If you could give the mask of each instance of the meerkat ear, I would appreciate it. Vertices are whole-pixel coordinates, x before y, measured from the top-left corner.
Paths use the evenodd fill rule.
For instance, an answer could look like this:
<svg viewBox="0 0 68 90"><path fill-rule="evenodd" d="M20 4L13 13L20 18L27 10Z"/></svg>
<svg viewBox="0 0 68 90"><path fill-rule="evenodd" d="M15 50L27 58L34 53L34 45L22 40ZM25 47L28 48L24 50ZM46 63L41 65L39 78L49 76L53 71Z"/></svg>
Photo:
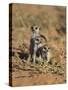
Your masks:
<svg viewBox="0 0 68 90"><path fill-rule="evenodd" d="M31 30L33 30L33 26L31 26Z"/></svg>
<svg viewBox="0 0 68 90"><path fill-rule="evenodd" d="M41 27L39 27L39 30L41 30Z"/></svg>
<svg viewBox="0 0 68 90"><path fill-rule="evenodd" d="M31 30L33 31L33 26L31 26Z"/></svg>

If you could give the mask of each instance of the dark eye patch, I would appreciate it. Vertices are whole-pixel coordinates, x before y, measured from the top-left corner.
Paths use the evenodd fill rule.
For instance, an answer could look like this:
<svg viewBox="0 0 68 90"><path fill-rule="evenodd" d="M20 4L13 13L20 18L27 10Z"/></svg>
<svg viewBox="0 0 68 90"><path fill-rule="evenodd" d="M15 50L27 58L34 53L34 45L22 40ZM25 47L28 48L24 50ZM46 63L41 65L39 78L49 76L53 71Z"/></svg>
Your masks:
<svg viewBox="0 0 68 90"><path fill-rule="evenodd" d="M39 29L40 30L41 30L40 26Z"/></svg>
<svg viewBox="0 0 68 90"><path fill-rule="evenodd" d="M35 27L36 30L39 28Z"/></svg>

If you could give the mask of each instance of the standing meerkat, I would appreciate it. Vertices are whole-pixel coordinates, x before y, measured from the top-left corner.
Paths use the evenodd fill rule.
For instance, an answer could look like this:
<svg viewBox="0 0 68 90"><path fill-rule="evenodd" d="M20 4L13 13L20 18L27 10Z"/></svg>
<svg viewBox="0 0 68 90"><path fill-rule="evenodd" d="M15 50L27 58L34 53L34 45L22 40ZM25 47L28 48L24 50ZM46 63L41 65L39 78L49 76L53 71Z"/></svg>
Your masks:
<svg viewBox="0 0 68 90"><path fill-rule="evenodd" d="M40 27L36 26L33 26L32 28L31 26L32 34L30 42L30 53L31 57L30 55L32 61L34 62L32 63L35 63L37 54L40 49L38 48L41 48L46 44L42 42L45 41L46 43L47 39L46 40L45 36L41 35L40 32ZM41 51L42 52L43 52L42 48ZM46 52L46 50L44 51ZM45 53L45 54L46 54L47 53Z"/></svg>

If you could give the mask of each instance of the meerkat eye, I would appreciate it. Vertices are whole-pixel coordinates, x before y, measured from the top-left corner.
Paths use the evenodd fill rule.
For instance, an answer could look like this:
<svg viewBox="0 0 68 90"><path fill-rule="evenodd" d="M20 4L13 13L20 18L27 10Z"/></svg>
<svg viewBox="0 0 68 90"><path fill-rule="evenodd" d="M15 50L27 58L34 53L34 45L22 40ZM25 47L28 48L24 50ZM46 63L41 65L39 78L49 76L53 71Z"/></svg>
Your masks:
<svg viewBox="0 0 68 90"><path fill-rule="evenodd" d="M37 30L37 27L34 28Z"/></svg>
<svg viewBox="0 0 68 90"><path fill-rule="evenodd" d="M40 26L39 29L40 30L41 30Z"/></svg>

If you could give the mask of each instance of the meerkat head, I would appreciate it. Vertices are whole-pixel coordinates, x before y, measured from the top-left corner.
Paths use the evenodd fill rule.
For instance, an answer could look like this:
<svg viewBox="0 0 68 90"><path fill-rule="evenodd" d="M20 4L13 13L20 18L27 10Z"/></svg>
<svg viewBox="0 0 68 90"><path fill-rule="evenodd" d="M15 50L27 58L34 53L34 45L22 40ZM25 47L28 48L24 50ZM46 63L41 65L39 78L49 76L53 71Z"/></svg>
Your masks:
<svg viewBox="0 0 68 90"><path fill-rule="evenodd" d="M32 26L31 29L33 33L39 33L40 31L40 27L38 26Z"/></svg>

